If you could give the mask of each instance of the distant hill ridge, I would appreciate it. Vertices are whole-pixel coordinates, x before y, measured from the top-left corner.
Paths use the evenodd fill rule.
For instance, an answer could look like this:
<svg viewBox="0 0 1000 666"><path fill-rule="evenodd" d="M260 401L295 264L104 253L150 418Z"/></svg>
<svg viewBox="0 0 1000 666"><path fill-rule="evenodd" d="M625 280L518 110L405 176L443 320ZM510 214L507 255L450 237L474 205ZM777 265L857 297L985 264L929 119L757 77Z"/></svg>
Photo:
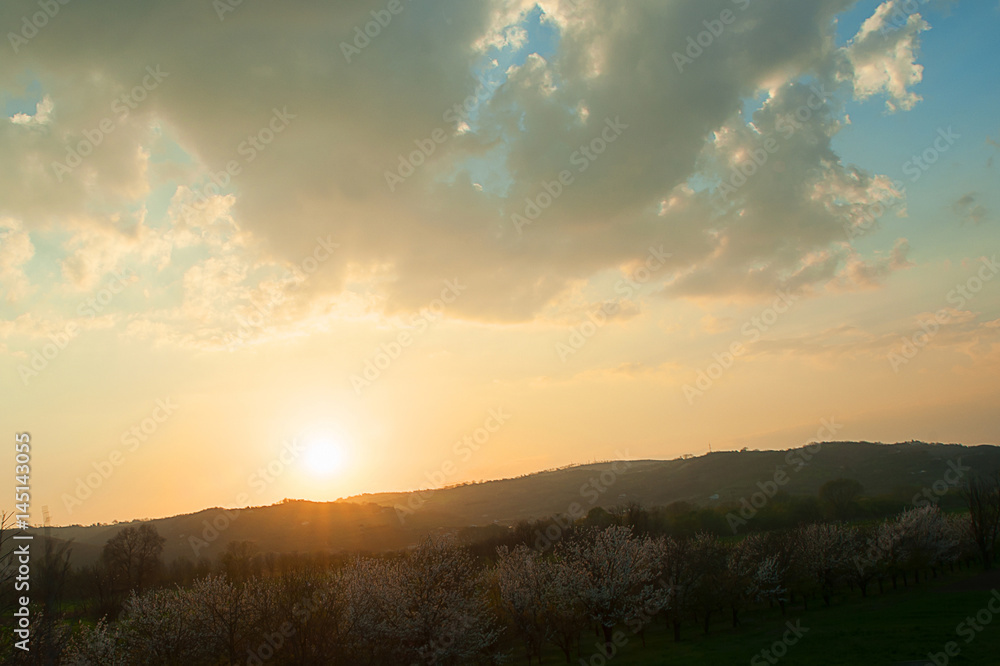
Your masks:
<svg viewBox="0 0 1000 666"><path fill-rule="evenodd" d="M330 502L289 500L270 506L229 510L214 507L200 512L148 521L167 539L163 558L218 556L229 541L254 540L261 552L378 551L400 549L419 541L425 534L496 522L503 523L569 513L573 505L585 512L596 506L609 507L632 501L648 506L663 506L680 500L699 507L733 503L758 490L757 484L769 482L780 469L788 477L781 489L789 493L815 495L823 483L838 478L853 478L864 486L864 496L875 496L919 490L941 480L950 462L978 471L1000 470L1000 446L989 445L972 446L910 442L889 445L867 442L829 442L801 448L777 451L728 451L664 461L652 460L609 461L561 468L514 478L410 492L365 494ZM110 525L53 527L50 534L57 539L74 539L74 564L94 561L104 543L129 522Z"/></svg>
<svg viewBox="0 0 1000 666"><path fill-rule="evenodd" d="M682 500L699 507L736 500L757 489L756 483L771 480L776 470L783 470L790 480L781 488L792 494L816 494L824 482L841 477L857 479L864 487L866 496L886 495L902 488L925 487L942 478L950 459L979 471L1000 470L1000 447L989 445L972 446L910 442L889 445L867 442L828 442L809 447L772 451L728 451L666 461L632 460L626 470L619 461L581 465L516 478L413 492L366 494L339 500L343 502L374 503L383 506L410 508L411 498L416 497L417 511L435 511L462 517L464 524L498 521L506 522L564 512L573 501L592 506L612 506L629 500L654 507ZM612 484L601 483L600 474L618 464ZM599 487L595 489L590 480L596 479ZM596 492L600 498L591 504Z"/></svg>

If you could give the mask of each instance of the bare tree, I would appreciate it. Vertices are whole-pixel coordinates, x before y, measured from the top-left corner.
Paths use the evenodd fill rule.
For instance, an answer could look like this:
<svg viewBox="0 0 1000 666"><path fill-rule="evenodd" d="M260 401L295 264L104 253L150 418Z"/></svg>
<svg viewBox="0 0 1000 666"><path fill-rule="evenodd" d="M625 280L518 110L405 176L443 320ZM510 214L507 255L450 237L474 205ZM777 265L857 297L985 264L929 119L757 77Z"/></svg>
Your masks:
<svg viewBox="0 0 1000 666"><path fill-rule="evenodd" d="M963 496L969 509L972 535L983 561L984 567L988 570L992 569L996 553L996 544L1000 531L1000 471L989 475L974 476L970 478L963 489Z"/></svg>
<svg viewBox="0 0 1000 666"><path fill-rule="evenodd" d="M144 524L137 527L126 527L108 541L103 549L101 559L116 591L123 592L133 591L140 592L151 582L158 572L162 564L161 559L165 539L159 535L155 527L149 524Z"/></svg>
<svg viewBox="0 0 1000 666"><path fill-rule="evenodd" d="M44 655L45 663L57 663L59 656L65 648L68 636L65 627L61 626L63 601L66 582L71 566L72 542L58 541L46 535L44 539L44 551L39 568L32 574L36 581L42 603L41 618L33 635L36 646L42 648L37 651Z"/></svg>

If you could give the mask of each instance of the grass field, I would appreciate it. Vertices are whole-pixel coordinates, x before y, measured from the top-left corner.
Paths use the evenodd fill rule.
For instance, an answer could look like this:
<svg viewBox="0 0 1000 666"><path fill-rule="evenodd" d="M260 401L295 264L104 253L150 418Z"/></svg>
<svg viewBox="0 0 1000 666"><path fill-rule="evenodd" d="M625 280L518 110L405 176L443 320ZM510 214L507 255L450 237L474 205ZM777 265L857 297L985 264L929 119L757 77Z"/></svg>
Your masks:
<svg viewBox="0 0 1000 666"><path fill-rule="evenodd" d="M798 666L841 665L886 666L934 664L928 658L929 653L940 654L938 663L1000 666L1000 615L987 610L995 589L1000 591L1000 575L964 570L917 586L871 594L866 600L858 594L837 598L829 608L813 601L806 612L799 606L791 607L785 618L776 610L745 612L739 628L733 629L722 614L706 636L700 627L684 626L681 643L675 643L661 620L647 627L645 648L638 636L623 628L622 633L628 641L610 662L598 655L595 636L591 635L582 640L583 661L574 656L572 664L615 664L645 666L661 665L710 666L737 664ZM781 659L766 659L762 652L783 639L789 621L806 630ZM984 621L979 632L966 623L960 636L957 632L959 625L978 613ZM562 653L547 651L543 664L565 664ZM947 643L954 642L960 652L944 661ZM518 664L528 663L519 652ZM1000 601L993 601L993 609L1000 609Z"/></svg>

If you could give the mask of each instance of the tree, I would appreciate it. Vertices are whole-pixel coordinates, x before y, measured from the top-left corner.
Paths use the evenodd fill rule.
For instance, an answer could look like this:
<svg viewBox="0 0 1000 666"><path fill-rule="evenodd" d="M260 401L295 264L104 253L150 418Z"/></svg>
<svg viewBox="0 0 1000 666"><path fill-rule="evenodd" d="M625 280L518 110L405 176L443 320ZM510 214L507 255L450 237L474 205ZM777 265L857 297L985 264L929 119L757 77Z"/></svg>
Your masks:
<svg viewBox="0 0 1000 666"><path fill-rule="evenodd" d="M798 528L794 534L796 546L795 558L804 599L809 593L820 593L826 606L830 605L833 592L848 575L849 569L853 564L849 532L841 524L813 524Z"/></svg>
<svg viewBox="0 0 1000 666"><path fill-rule="evenodd" d="M880 592L882 592L884 579L891 578L893 589L897 588L899 575L903 572L904 554L902 528L898 520L887 520L875 527L870 550L864 555L873 561Z"/></svg>
<svg viewBox="0 0 1000 666"><path fill-rule="evenodd" d="M348 567L348 594L353 614L357 615L357 643L368 651L357 663L411 663L460 664L469 663L493 651L499 634L484 593L483 577L467 553L444 541L428 539L403 557L391 558L359 558Z"/></svg>
<svg viewBox="0 0 1000 666"><path fill-rule="evenodd" d="M732 582L727 579L729 575L727 547L716 537L702 532L691 540L691 564L695 572L694 581L689 593L696 614L702 614L704 633L708 633L713 613L724 610L728 600L728 585Z"/></svg>
<svg viewBox="0 0 1000 666"><path fill-rule="evenodd" d="M615 516L600 506L594 506L588 513L584 519L583 524L588 527L605 528L615 523Z"/></svg>
<svg viewBox="0 0 1000 666"><path fill-rule="evenodd" d="M694 593L701 572L695 561L690 539L676 539L669 537L660 542L660 560L658 568L663 574L667 587L670 603L664 608L668 625L672 626L674 639L678 643L681 639L681 628L684 617L693 607L696 597Z"/></svg>
<svg viewBox="0 0 1000 666"><path fill-rule="evenodd" d="M108 576L113 592L122 594L133 591L140 592L155 579L162 565L161 556L165 540L152 524L142 524L138 528L130 526L124 528L107 542L102 552L101 562Z"/></svg>
<svg viewBox="0 0 1000 666"><path fill-rule="evenodd" d="M66 580L71 568L70 561L72 549L72 542L58 542L46 536L44 540L44 548L43 555L38 572L40 595L45 611L54 614L62 602L65 589Z"/></svg>
<svg viewBox="0 0 1000 666"><path fill-rule="evenodd" d="M523 643L530 665L534 656L540 661L543 642L550 642L563 651L567 663L571 663L571 650L577 644L580 632L584 625L584 611L578 593L584 582L582 572L565 561L544 558L536 551L519 544L512 552L503 547L498 550L498 561L494 572L502 613Z"/></svg>
<svg viewBox="0 0 1000 666"><path fill-rule="evenodd" d="M611 513L614 517L617 524L631 528L635 534L642 535L648 534L650 530L650 514L642 505L634 501L630 501L625 504L613 508Z"/></svg>
<svg viewBox="0 0 1000 666"><path fill-rule="evenodd" d="M261 617L262 622L269 632L285 626L285 622L291 622L290 636L286 636L282 649L291 664L328 664L332 666L359 663L357 646L352 643L352 636L356 635L357 617L351 612L346 593L346 579L341 569L325 572L306 570L270 579L269 583L275 588L275 593L269 597L274 602L266 605Z"/></svg>
<svg viewBox="0 0 1000 666"><path fill-rule="evenodd" d="M203 617L197 612L192 612L192 601L193 593L189 590L153 590L140 595L134 594L125 602L120 620L114 627L125 662L167 666L171 664L190 663L201 663L214 657L211 643L205 640Z"/></svg>
<svg viewBox="0 0 1000 666"><path fill-rule="evenodd" d="M882 560L877 528L857 528L847 527L853 566L847 567L846 579L853 585L857 585L863 597L867 597L868 587L871 582L879 577Z"/></svg>
<svg viewBox="0 0 1000 666"><path fill-rule="evenodd" d="M857 499L863 490L863 486L857 481L853 479L840 478L826 483L819 489L819 498L825 509L832 518L840 520L852 517L855 512Z"/></svg>
<svg viewBox="0 0 1000 666"><path fill-rule="evenodd" d="M545 633L546 640L560 649L569 664L572 647L579 644L580 631L586 625L586 613L579 592L583 584L583 572L565 560L546 558L541 561L548 584L546 588L543 601L544 605Z"/></svg>
<svg viewBox="0 0 1000 666"><path fill-rule="evenodd" d="M246 659L248 651L257 647L262 639L260 617L267 602L268 587L253 579L240 583L235 583L222 576L212 576L196 581L189 593L183 596L187 612L195 621L198 635L204 636L214 655L224 655L232 665Z"/></svg>
<svg viewBox="0 0 1000 666"><path fill-rule="evenodd" d="M48 536L44 538L44 549L41 561L33 575L34 581L32 585L37 587L42 603L41 618L33 634L34 648L38 653L44 653L46 663L56 663L60 654L66 645L66 629L61 624L62 615L61 610L67 578L71 568L70 562L72 542L58 542Z"/></svg>
<svg viewBox="0 0 1000 666"><path fill-rule="evenodd" d="M578 593L590 619L601 627L609 656L611 654L613 627L629 618L631 610L642 603L641 596L643 589L652 582L655 564L655 555L652 542L647 538L636 538L629 527L613 526L561 544L557 551L558 558L570 563L584 573L583 585Z"/></svg>
<svg viewBox="0 0 1000 666"><path fill-rule="evenodd" d="M742 608L750 604L765 601L772 603L779 600L783 592L782 583L784 572L779 554L770 552L769 538L760 534L751 534L727 550L725 581L723 591L731 610L732 627L739 627L739 613Z"/></svg>
<svg viewBox="0 0 1000 666"><path fill-rule="evenodd" d="M545 591L550 585L539 553L520 544L511 552L505 547L498 548L498 557L495 569L495 577L499 592L500 607L505 617L523 643L529 666L536 656L541 663L541 651L545 636L544 601Z"/></svg>
<svg viewBox="0 0 1000 666"><path fill-rule="evenodd" d="M1000 531L1000 472L987 476L974 476L969 478L963 490L963 495L970 513L972 535L986 569L991 571L996 555L996 544Z"/></svg>
<svg viewBox="0 0 1000 666"><path fill-rule="evenodd" d="M251 541L230 541L220 558L221 564L228 578L236 583L247 580L255 571L257 548L255 543Z"/></svg>

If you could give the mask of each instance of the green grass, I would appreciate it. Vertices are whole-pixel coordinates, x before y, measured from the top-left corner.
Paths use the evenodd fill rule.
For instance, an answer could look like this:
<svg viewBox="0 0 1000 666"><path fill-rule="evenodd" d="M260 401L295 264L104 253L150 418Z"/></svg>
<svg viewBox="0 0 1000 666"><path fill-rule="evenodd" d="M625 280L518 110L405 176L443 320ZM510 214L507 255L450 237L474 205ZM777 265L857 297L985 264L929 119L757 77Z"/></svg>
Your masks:
<svg viewBox="0 0 1000 666"><path fill-rule="evenodd" d="M700 627L685 625L681 642L676 644L661 619L655 620L646 630L646 646L642 647L640 638L625 628L620 629L628 642L609 663L640 666L680 664L687 666L720 666L732 664L751 664L752 658L781 638L786 629L785 622L799 620L808 631L778 662L783 666L891 665L912 662L925 665L929 652L941 653L949 641L955 641L962 652L947 663L993 666L1000 664L1000 614L969 643L955 632L958 624L986 607L991 598L990 588L977 591L953 591L946 588L978 574L974 571L959 573L913 587L888 590L881 596L876 591L865 600L858 594L837 599L828 609L820 602L811 602L807 612L800 606L791 607L784 619L777 610L760 610L745 613L739 628L733 629L722 614L706 636ZM590 659L596 652L596 637L589 633L582 641L583 663L604 664L601 658ZM560 653L548 650L542 664L564 664L565 660ZM520 652L515 664L527 664ZM575 655L572 664L582 664ZM768 664L761 659L753 664Z"/></svg>

